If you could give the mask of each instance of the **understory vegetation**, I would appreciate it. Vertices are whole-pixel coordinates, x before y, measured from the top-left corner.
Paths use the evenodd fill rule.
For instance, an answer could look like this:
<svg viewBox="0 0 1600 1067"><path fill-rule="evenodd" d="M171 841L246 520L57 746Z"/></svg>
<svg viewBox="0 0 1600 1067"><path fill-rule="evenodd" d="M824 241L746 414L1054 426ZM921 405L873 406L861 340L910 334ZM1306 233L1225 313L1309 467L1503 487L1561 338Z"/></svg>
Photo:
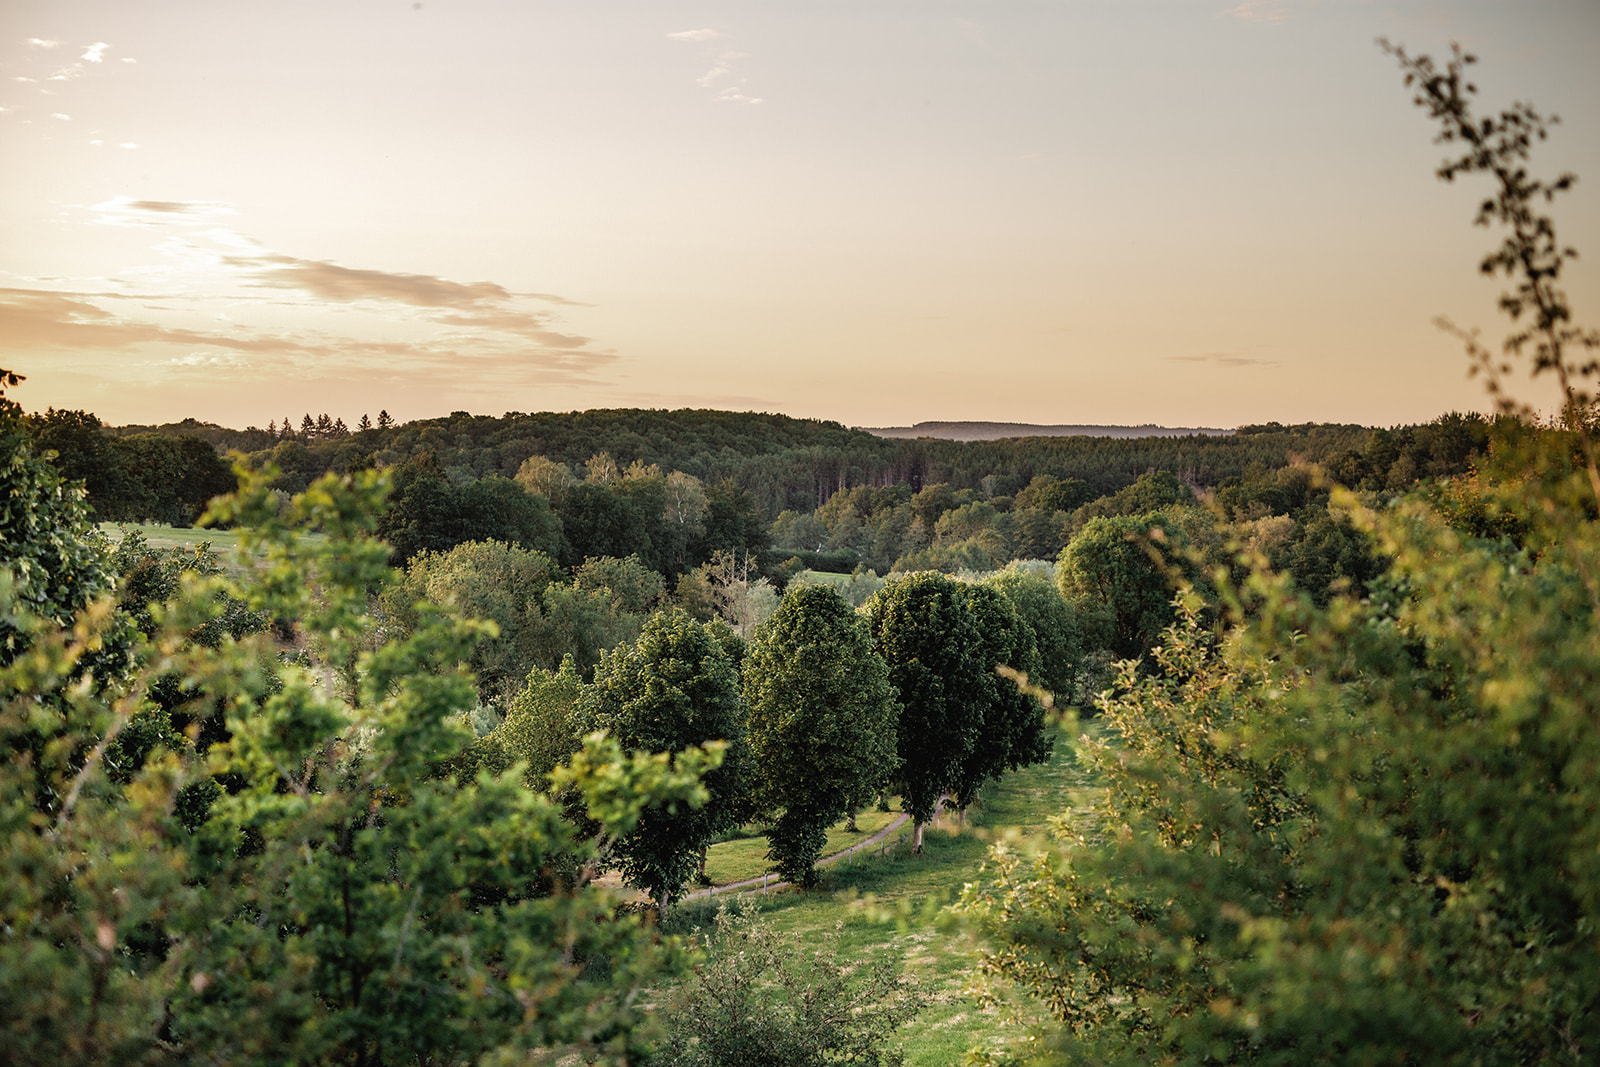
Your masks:
<svg viewBox="0 0 1600 1067"><path fill-rule="evenodd" d="M601 412L345 424L325 417L235 433L197 422L108 433L86 412L24 413L0 378L0 1045L16 1063L674 1064L977 1063L1590 1063L1600 1043L1600 475L1596 452L1600 333L1577 327L1557 282L1571 257L1542 207L1573 182L1531 178L1528 158L1550 123L1529 105L1477 117L1466 54L1438 64L1387 45L1451 154L1439 175L1491 181L1479 220L1508 234L1482 268L1507 279L1504 353L1458 329L1499 410L1388 430L1267 424L1228 437L889 442L827 423L715 412ZM1520 359L1559 380L1567 405L1552 421L1517 406L1506 382ZM223 528L237 552L224 558L200 535L96 524L148 519ZM875 852L826 859L903 815ZM769 874L791 886L742 896L733 882ZM213 444L241 449L230 469Z"/></svg>

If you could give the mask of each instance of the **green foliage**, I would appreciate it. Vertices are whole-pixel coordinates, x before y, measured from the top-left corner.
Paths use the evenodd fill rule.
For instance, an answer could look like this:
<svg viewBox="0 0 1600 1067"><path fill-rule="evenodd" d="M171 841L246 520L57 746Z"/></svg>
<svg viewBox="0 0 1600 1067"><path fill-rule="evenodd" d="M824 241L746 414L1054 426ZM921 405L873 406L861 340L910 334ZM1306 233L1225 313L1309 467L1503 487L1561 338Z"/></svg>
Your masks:
<svg viewBox="0 0 1600 1067"><path fill-rule="evenodd" d="M490 735L511 761L524 765L523 782L531 788L542 788L551 772L564 763L580 748L579 715L585 687L571 655L563 658L558 670L554 673L535 667L528 675L524 688L513 700L504 720Z"/></svg>
<svg viewBox="0 0 1600 1067"><path fill-rule="evenodd" d="M1533 347L1535 368L1558 372L1569 402L1566 432L1522 426L1520 447L1505 449L1466 494L1437 490L1372 511L1344 491L1333 502L1393 562L1361 598L1336 592L1324 602L1264 568L1221 590L1230 628L1214 633L1190 595L1147 672L1128 662L1104 713L1116 744L1085 746L1108 786L1098 820L1061 831L1037 853L996 852L994 885L970 890L966 902L994 940L983 970L1040 998L1062 1024L1038 1044L1039 1059L1063 1063L1504 1064L1591 1062L1600 1046L1600 736L1600 528L1593 516L1600 489L1585 409L1597 367L1563 360L1562 349L1600 341L1574 328L1552 283L1567 255L1532 204L1567 185L1530 179L1522 164L1545 122L1526 104L1485 120L1472 119L1462 54L1443 70L1394 48L1421 103L1468 152L1440 168L1442 177L1487 170L1500 186L1479 219L1506 222L1514 234L1484 266L1521 275L1501 304L1518 324L1507 351Z"/></svg>
<svg viewBox="0 0 1600 1067"><path fill-rule="evenodd" d="M618 558L632 556L656 557L650 536L649 519L626 495L609 485L595 482L584 482L572 486L568 491L560 513L566 540L562 558L564 565L575 567L587 556Z"/></svg>
<svg viewBox="0 0 1600 1067"><path fill-rule="evenodd" d="M496 540L557 558L565 551L561 522L545 498L530 493L514 481L500 477L481 478L457 488L439 469L431 454L424 454L394 471L392 500L379 521L376 532L392 546L395 565L403 565L423 551L442 553L466 542Z"/></svg>
<svg viewBox="0 0 1600 1067"><path fill-rule="evenodd" d="M406 631L418 626L420 604L446 605L466 617L495 623L496 634L475 644L470 661L484 699L496 699L505 695L536 659L546 627L541 607L541 597L558 572L547 554L499 541L469 541L442 552L421 552L410 560L402 579L387 589L380 600L387 615Z"/></svg>
<svg viewBox="0 0 1600 1067"><path fill-rule="evenodd" d="M82 488L66 482L31 445L17 404L5 396L5 390L20 383L20 376L0 368L0 570L6 574L16 606L41 624L58 627L69 626L74 615L111 588L112 575L93 534ZM31 642L25 618L7 611L0 615L0 665L10 664Z"/></svg>
<svg viewBox="0 0 1600 1067"><path fill-rule="evenodd" d="M913 987L901 977L893 960L863 966L840 959L840 928L820 936L817 947L798 947L793 939L779 934L753 907L730 909L724 905L717 912L714 928L701 937L707 960L668 1007L664 1017L669 1039L647 1059L653 1067L724 1067L735 1064L769 1067L823 1067L827 1065L890 1067L904 1063L903 1053L885 1046L893 1032L916 1015L921 1005Z"/></svg>
<svg viewBox="0 0 1600 1067"><path fill-rule="evenodd" d="M981 541L974 539L955 543L928 546L902 556L894 562L893 571L902 573L922 571L935 571L947 574L962 573L981 573L994 570L1000 562L995 552Z"/></svg>
<svg viewBox="0 0 1600 1067"><path fill-rule="evenodd" d="M743 713L736 672L722 646L706 628L681 612L655 614L646 624L637 641L602 656L591 691L586 723L605 731L627 750L656 754L668 759L715 741L728 746L723 764L705 778L710 800L700 807L669 803L644 810L636 830L617 842L613 853L627 883L647 892L664 911L691 877L702 851L715 836L735 826L750 786L749 752L742 724Z"/></svg>
<svg viewBox="0 0 1600 1067"><path fill-rule="evenodd" d="M791 588L774 615L754 632L743 671L743 693L748 712L749 742L757 770L756 807L780 813L768 831L771 858L780 877L802 886L811 886L827 828L850 810L852 800L881 791L895 770L897 709L884 662L874 651L864 623L836 592L820 585Z"/></svg>
<svg viewBox="0 0 1600 1067"><path fill-rule="evenodd" d="M646 566L636 554L622 559L611 557L590 557L573 571L573 584L581 589L593 591L604 590L610 595L614 611L620 615L648 616L657 608L664 595L664 582L660 574Z"/></svg>
<svg viewBox="0 0 1600 1067"><path fill-rule="evenodd" d="M876 651L888 665L890 682L898 693L901 708L896 730L900 768L896 775L905 808L914 820L914 848L920 850L922 828L932 816L943 791L954 781L977 742L988 692L975 620L966 609L961 584L937 574L922 573L891 580L864 608Z"/></svg>
<svg viewBox="0 0 1600 1067"><path fill-rule="evenodd" d="M212 443L180 426L174 433L107 436L97 416L85 411L51 410L26 416L25 427L37 451L55 452L52 462L66 479L83 482L87 501L101 521L147 521L152 519L183 527L192 526L213 496L233 491L237 483L228 465L219 456Z"/></svg>
<svg viewBox="0 0 1600 1067"><path fill-rule="evenodd" d="M1134 483L1112 494L1082 506L1072 514L1073 528L1080 529L1095 517L1132 516L1162 511L1175 507L1194 504L1195 500L1192 490L1167 469L1142 473Z"/></svg>
<svg viewBox="0 0 1600 1067"><path fill-rule="evenodd" d="M1043 672L1034 633L1004 594L986 585L969 585L961 589L965 608L973 619L977 645L975 652L983 684L982 727L949 784L954 801L963 811L976 800L983 785L1009 771L1048 760L1054 744L1045 720L1045 709L1036 698L996 671L1001 666L1035 679Z"/></svg>
<svg viewBox="0 0 1600 1067"><path fill-rule="evenodd" d="M984 582L1004 595L1020 617L1031 629L1039 659L1037 670L1030 673L1030 680L1061 699L1075 702L1086 699L1085 687L1090 670L1084 624L1079 612L1069 605L1050 578L1014 566L986 577Z"/></svg>
<svg viewBox="0 0 1600 1067"><path fill-rule="evenodd" d="M1110 624L1106 644L1118 657L1135 658L1147 653L1172 619L1170 602L1174 581L1158 543L1173 538L1180 552L1185 543L1180 527L1163 513L1091 519L1062 552L1056 575L1062 596L1085 615L1102 617Z"/></svg>
<svg viewBox="0 0 1600 1067"><path fill-rule="evenodd" d="M1140 678L1129 669L1105 717L1123 745L1092 752L1109 785L1104 821L1131 829L1109 840L1063 838L1035 861L1000 857L1000 889L972 900L993 918L1001 946L986 966L1047 1000L1067 1027L1056 1038L1064 1055L1115 1063L1219 1053L1262 1063L1575 1061L1600 1041L1600 957L1588 932L1596 914L1595 783L1594 694L1600 691L1593 588L1580 576L1600 559L1592 526L1537 562L1458 535L1415 505L1392 515L1366 516L1395 558L1396 592L1367 602L1341 599L1322 609L1284 583L1263 584L1254 619L1219 647L1189 612L1158 655L1159 671Z"/></svg>
<svg viewBox="0 0 1600 1067"><path fill-rule="evenodd" d="M548 884L545 868L556 854L592 864L603 841L580 841L554 801L511 778L482 775L462 788L430 777L431 765L466 742L455 718L477 700L468 676L434 670L435 663L463 661L481 628L435 614L402 639L374 639L366 591L385 580L388 549L368 536L383 488L372 474L319 481L282 516L262 477L216 508L216 518L247 525L246 546L261 563L242 586L221 575L188 579L155 618L154 639L133 649L134 674L98 690L71 678L116 620L103 599L64 629L31 617L8 575L0 575L0 610L35 635L33 647L0 669L0 741L12 757L0 764L0 844L7 873L0 899L0 1041L15 1062L419 1063L522 1056L528 1048L555 1047L622 1056L642 1020L633 996L673 955L601 890ZM632 831L646 806L704 804L698 774L718 764L717 752L683 752L673 768L651 758L625 758L613 741L591 737L562 777L612 837ZM224 717L227 737L205 748L181 745L114 779L103 757L148 707L142 696L156 676L179 675L194 707ZM279 658L265 635L221 636L213 648L187 637L224 610L220 591L276 618L293 619L308 638L305 666ZM291 527L313 524L327 536L309 541Z"/></svg>

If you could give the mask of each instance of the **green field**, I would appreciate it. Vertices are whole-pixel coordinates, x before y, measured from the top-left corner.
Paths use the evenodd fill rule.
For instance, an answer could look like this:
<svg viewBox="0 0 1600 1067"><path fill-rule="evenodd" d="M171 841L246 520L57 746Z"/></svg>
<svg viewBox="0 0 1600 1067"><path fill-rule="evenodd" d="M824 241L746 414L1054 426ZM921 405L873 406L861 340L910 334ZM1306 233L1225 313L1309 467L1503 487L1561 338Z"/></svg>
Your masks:
<svg viewBox="0 0 1600 1067"><path fill-rule="evenodd" d="M238 545L239 537L235 531L206 529L196 527L181 528L157 524L123 523L102 522L98 524L99 530L114 542L121 540L126 531L139 531L151 548L161 550L172 548L192 548L203 542L209 542L214 553L220 555L232 552Z"/></svg>
<svg viewBox="0 0 1600 1067"><path fill-rule="evenodd" d="M924 1067L956 1067L973 1046L996 1047L1023 1039L1027 1020L1041 1018L1032 1002L1016 1006L1022 1022L1009 1021L1004 1012L981 1012L965 990L981 946L966 932L935 914L936 906L954 901L965 883L980 880L989 843L1012 828L1027 834L1046 832L1052 817L1086 812L1096 788L1074 755L1073 741L1079 734L1099 731L1098 721L1071 732L1062 730L1050 763L1011 774L986 791L981 810L970 813L965 829L951 812L926 833L923 856L912 856L906 843L893 844L880 859L875 848L851 864L839 863L824 868L822 887L810 893L779 891L752 897L776 928L795 943L805 945L808 935L844 923L840 955L864 961L896 956L922 992L925 1009L898 1033L909 1063ZM712 846L707 871L716 881L759 874L764 865L765 838L747 838ZM830 853L870 834L870 827L884 825L891 816L873 811L860 814L861 835L851 835L839 825L829 834ZM716 905L699 900L679 906L670 926L681 931L709 921Z"/></svg>
<svg viewBox="0 0 1600 1067"><path fill-rule="evenodd" d="M231 560L239 546L240 534L234 530L220 530L196 527L184 528L155 524L101 522L97 528L114 543L120 541L127 531L136 531L142 535L150 548L159 551L171 549L191 550L203 543L209 543L212 553L226 561ZM315 540L325 536L319 533L302 533L309 540Z"/></svg>
<svg viewBox="0 0 1600 1067"><path fill-rule="evenodd" d="M849 582L852 574L811 570L807 569L797 573L794 579L817 584L841 584Z"/></svg>

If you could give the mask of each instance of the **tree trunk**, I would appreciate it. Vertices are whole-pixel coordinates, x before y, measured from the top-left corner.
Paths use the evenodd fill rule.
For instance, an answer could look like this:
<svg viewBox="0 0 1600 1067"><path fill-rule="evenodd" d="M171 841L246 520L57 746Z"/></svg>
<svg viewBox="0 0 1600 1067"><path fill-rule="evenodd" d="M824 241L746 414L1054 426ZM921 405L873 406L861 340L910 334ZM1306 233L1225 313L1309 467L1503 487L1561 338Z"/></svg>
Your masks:
<svg viewBox="0 0 1600 1067"><path fill-rule="evenodd" d="M858 833L859 831L857 824L857 811L851 810L848 814L847 828L850 833Z"/></svg>
<svg viewBox="0 0 1600 1067"><path fill-rule="evenodd" d="M913 820L913 854L920 855L922 852L924 823L919 820Z"/></svg>

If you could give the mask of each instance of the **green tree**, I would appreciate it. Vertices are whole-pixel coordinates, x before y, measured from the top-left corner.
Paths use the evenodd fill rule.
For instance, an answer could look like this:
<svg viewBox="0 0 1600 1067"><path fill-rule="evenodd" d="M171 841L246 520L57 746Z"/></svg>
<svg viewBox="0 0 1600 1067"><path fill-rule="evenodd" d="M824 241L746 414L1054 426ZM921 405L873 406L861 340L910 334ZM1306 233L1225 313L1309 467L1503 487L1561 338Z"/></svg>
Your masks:
<svg viewBox="0 0 1600 1067"><path fill-rule="evenodd" d="M982 727L950 783L952 797L964 816L983 785L1007 772L1047 760L1053 750L1053 739L1045 730L1045 707L1033 696L996 671L1001 666L1037 679L1043 672L1034 633L1004 594L987 585L967 585L961 590L965 608L972 617L977 641L976 654L983 684Z"/></svg>
<svg viewBox="0 0 1600 1067"><path fill-rule="evenodd" d="M323 480L291 504L287 525L261 476L213 514L245 527L244 547L259 563L242 586L223 575L191 582L161 611L156 639L133 650L134 673L99 690L73 682L74 668L114 622L104 600L64 628L33 616L9 579L0 579L0 610L35 634L31 653L0 668L0 744L43 732L42 761L0 761L0 847L7 875L0 904L0 1039L15 1062L407 1063L520 1058L536 1047L623 1057L642 1018L633 996L671 960L670 947L617 911L614 898L580 882L551 889L544 876L552 854L594 863L604 842L578 840L554 801L511 778L482 776L461 788L429 777L432 763L465 743L453 718L476 699L467 675L437 673L434 663L463 661L479 628L442 615L404 639L372 641L366 590L385 581L388 549L368 536L383 493L376 474ZM557 780L580 791L607 838L629 833L644 806L704 802L697 775L718 763L715 748L666 760L623 756L614 743L594 736ZM145 764L113 777L103 757L134 718L155 675L177 670L199 708L225 717L228 737L212 746L155 750ZM218 613L220 590L313 636L309 667L280 658L263 634L203 646L185 636ZM325 683L325 669L355 656L359 669L347 700ZM290 525L312 524L324 536L304 539ZM49 817L39 815L44 794L61 798Z"/></svg>
<svg viewBox="0 0 1600 1067"><path fill-rule="evenodd" d="M11 595L27 613L48 625L69 627L74 615L111 589L113 577L103 552L90 535L91 525L82 487L66 482L55 468L32 448L19 405L4 393L24 380L19 375L0 368L0 569L10 576ZM0 614L0 665L9 663L31 643L16 618Z"/></svg>
<svg viewBox="0 0 1600 1067"><path fill-rule="evenodd" d="M590 695L587 725L604 730L624 748L673 758L714 741L728 746L723 765L705 777L711 800L699 808L677 803L646 808L635 831L615 844L615 859L627 883L648 893L663 914L692 876L700 853L716 835L735 826L751 785L749 761L737 675L721 644L701 625L682 612L657 613L646 624L637 641L602 656Z"/></svg>
<svg viewBox="0 0 1600 1067"><path fill-rule="evenodd" d="M1161 470L1142 473L1134 483L1113 494L1079 507L1073 514L1073 524L1080 529L1089 521L1096 517L1126 516L1146 514L1196 503L1193 491L1170 471Z"/></svg>
<svg viewBox="0 0 1600 1067"><path fill-rule="evenodd" d="M647 616L655 610L664 596L664 582L660 574L646 566L637 555L621 559L610 557L592 557L587 559L573 571L573 582L578 588L595 591L605 590L611 597L614 608L620 614Z"/></svg>
<svg viewBox="0 0 1600 1067"><path fill-rule="evenodd" d="M1038 671L1029 679L1064 701L1077 701L1086 698L1082 691L1087 673L1087 651L1083 622L1050 579L1041 574L1024 571L1013 566L984 578L985 583L1003 594L1032 632L1039 657Z"/></svg>
<svg viewBox="0 0 1600 1067"><path fill-rule="evenodd" d="M1165 561L1173 539L1182 550L1181 529L1165 514L1157 513L1134 516L1097 517L1090 520L1062 552L1056 573L1062 597L1084 614L1102 616L1110 622L1109 647L1118 657L1135 658L1147 653L1156 643L1163 628L1172 623L1171 597L1175 582Z"/></svg>
<svg viewBox="0 0 1600 1067"><path fill-rule="evenodd" d="M133 490L127 473L117 461L116 447L105 434L99 419L90 412L49 408L44 414L33 413L24 417L27 430L36 452L52 451L57 454L51 461L67 481L82 481L89 506L101 517L115 514Z"/></svg>
<svg viewBox="0 0 1600 1067"><path fill-rule="evenodd" d="M977 742L987 691L974 619L965 608L961 585L941 575L922 573L891 580L864 608L875 649L889 667L889 680L899 695L900 713L895 732L900 766L896 776L906 810L913 819L913 850L920 853L924 826L930 821L945 790L951 786Z"/></svg>
<svg viewBox="0 0 1600 1067"><path fill-rule="evenodd" d="M756 807L779 813L768 831L769 854L780 876L800 886L815 884L815 862L825 842L827 828L848 812L852 801L883 789L895 769L897 709L883 660L875 652L863 621L830 587L800 585L787 591L774 615L758 628L750 643L742 678L750 744L756 767Z"/></svg>
<svg viewBox="0 0 1600 1067"><path fill-rule="evenodd" d="M531 788L542 788L551 772L568 761L582 746L582 736L579 731L584 697L584 684L573 657L568 654L554 673L537 667L529 672L523 688L512 701L504 720L490 735L509 761L524 765L524 782Z"/></svg>
<svg viewBox="0 0 1600 1067"><path fill-rule="evenodd" d="M617 491L614 477L611 484L590 481L574 484L568 490L560 512L566 541L562 559L565 566L577 566L584 558L607 556L617 558L638 555L644 558L653 558L654 547L651 543L647 521L624 492Z"/></svg>
<svg viewBox="0 0 1600 1067"><path fill-rule="evenodd" d="M539 659L541 638L548 628L541 610L542 596L557 574L557 567L546 553L492 540L464 542L444 552L422 552L411 559L401 580L389 587L380 598L387 614L408 632L419 624L418 608L423 602L451 608L464 617L494 622L496 634L475 644L469 666L475 671L483 700L503 699Z"/></svg>
<svg viewBox="0 0 1600 1067"><path fill-rule="evenodd" d="M378 533L392 545L394 564L401 566L423 551L444 552L469 541L498 541L541 552L555 559L564 549L561 521L544 498L529 493L512 480L496 477L479 479L457 488L442 474L430 453L401 465L395 472L392 498L378 525Z"/></svg>

